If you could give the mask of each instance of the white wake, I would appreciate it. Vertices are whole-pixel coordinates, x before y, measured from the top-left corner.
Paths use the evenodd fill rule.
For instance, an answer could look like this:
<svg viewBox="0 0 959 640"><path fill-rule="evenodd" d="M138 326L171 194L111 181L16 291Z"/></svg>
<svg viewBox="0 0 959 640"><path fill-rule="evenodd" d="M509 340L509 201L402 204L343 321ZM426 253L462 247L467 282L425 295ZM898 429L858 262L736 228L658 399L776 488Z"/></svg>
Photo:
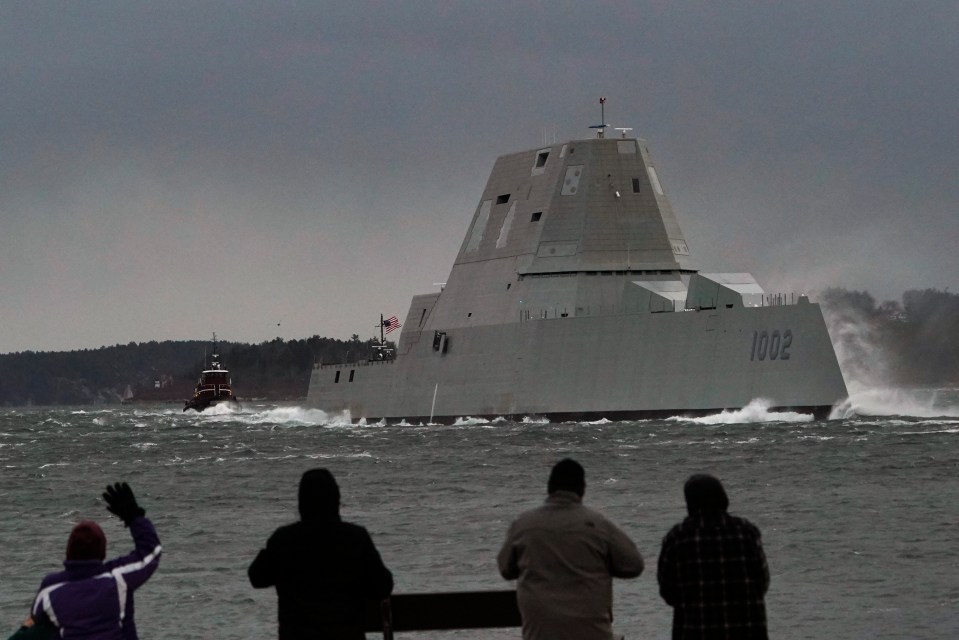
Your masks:
<svg viewBox="0 0 959 640"><path fill-rule="evenodd" d="M754 399L747 406L737 410L725 410L718 414L693 418L678 416L669 418L668 420L708 425L755 423L770 422L810 422L814 420L813 415L793 412L778 412L769 410L770 401L763 399Z"/></svg>

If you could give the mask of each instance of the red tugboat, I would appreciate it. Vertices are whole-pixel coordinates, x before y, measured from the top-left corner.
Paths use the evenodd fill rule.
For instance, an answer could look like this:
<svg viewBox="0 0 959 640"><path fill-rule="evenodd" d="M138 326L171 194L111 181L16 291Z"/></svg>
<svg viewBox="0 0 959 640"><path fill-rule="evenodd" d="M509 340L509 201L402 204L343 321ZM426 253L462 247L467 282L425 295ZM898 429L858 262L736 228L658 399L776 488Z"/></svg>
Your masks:
<svg viewBox="0 0 959 640"><path fill-rule="evenodd" d="M210 368L203 371L195 388L194 395L185 404L183 411L191 409L200 412L213 405L224 403L237 403L237 399L233 394L229 372L220 365L218 358L216 336L214 332L213 341L213 350Z"/></svg>

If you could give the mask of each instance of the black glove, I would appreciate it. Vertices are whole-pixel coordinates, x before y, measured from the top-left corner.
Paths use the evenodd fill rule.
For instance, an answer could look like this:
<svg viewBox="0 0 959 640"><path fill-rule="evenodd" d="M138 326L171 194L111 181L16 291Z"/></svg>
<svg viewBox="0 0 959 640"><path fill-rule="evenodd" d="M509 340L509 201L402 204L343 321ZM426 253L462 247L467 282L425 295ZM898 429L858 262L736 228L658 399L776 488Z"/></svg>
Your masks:
<svg viewBox="0 0 959 640"><path fill-rule="evenodd" d="M119 517L127 527L138 517L145 515L145 510L138 505L132 491L127 483L124 482L106 486L106 492L102 494L103 498L107 504L107 510Z"/></svg>

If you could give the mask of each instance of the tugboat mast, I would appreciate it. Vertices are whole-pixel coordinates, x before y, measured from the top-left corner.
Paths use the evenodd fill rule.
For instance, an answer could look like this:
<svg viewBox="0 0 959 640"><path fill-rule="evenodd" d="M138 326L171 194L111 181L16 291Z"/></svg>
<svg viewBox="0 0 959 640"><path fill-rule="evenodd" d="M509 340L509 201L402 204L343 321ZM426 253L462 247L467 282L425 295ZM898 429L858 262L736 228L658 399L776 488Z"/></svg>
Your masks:
<svg viewBox="0 0 959 640"><path fill-rule="evenodd" d="M218 361L218 351L216 334L217 333L213 332L213 351L211 355L211 369L219 369L220 365Z"/></svg>

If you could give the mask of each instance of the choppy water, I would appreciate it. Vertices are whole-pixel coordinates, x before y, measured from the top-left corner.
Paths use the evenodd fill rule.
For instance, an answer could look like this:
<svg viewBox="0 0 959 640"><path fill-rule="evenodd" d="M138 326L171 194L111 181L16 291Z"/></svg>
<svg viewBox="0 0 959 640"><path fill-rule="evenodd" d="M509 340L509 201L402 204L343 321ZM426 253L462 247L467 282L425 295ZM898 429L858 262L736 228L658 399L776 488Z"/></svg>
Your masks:
<svg viewBox="0 0 959 640"><path fill-rule="evenodd" d="M157 526L165 551L159 572L137 594L137 621L143 638L275 638L275 593L250 588L245 569L275 527L296 518L296 484L305 468L330 467L342 486L344 517L367 527L396 578L398 592L505 588L494 562L510 519L543 501L548 468L564 455L579 459L587 469L587 502L621 525L635 540L647 560L647 571L637 580L616 582L615 627L628 638L669 638L671 610L658 598L654 565L663 533L684 514L681 484L692 471L714 472L726 483L733 513L748 517L761 528L773 576L767 602L772 638L959 638L959 391L887 392L860 396L857 409L881 415L813 422L802 416L769 413L760 405L714 419L572 424L466 422L453 427L349 425L316 411L293 406L244 406L241 410L187 415L172 406L0 409L0 616L11 633L26 613L42 574L59 568L71 523L82 517L99 519L108 535L110 555L130 549L127 531L106 513L98 497L107 483L127 479ZM474 634L469 637L517 638L517 630Z"/></svg>

